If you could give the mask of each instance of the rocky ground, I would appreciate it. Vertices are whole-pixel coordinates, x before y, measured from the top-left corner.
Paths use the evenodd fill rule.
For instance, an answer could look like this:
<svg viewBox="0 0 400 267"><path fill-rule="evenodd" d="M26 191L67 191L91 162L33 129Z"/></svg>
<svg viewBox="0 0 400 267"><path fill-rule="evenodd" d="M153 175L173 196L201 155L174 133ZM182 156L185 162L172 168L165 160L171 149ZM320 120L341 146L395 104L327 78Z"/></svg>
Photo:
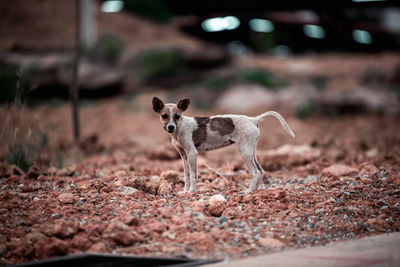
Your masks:
<svg viewBox="0 0 400 267"><path fill-rule="evenodd" d="M10 264L87 251L148 256L202 258L212 259L240 258L282 250L326 244L330 242L400 230L400 133L398 116L366 114L350 115L329 118L322 115L315 115L305 120L296 119L291 113L282 111L297 137L292 140L274 119L267 119L261 126L261 136L258 146L258 159L266 171L263 187L251 194L242 193L248 186L249 180L246 168L234 146L200 155L198 193L177 195L183 188L183 173L181 161L170 145L168 135L160 128L157 116L148 108L126 109L126 99L120 97L95 102L82 109L83 137L80 148L74 148L65 134L71 132L68 119L69 106L65 104L60 106L44 105L24 111L28 118L42 118L35 123L42 129L48 129L49 141L66 155L73 155L77 161L69 163L65 155L64 168L48 167L35 163L26 173L14 165L2 165L0 184L0 252L2 264ZM136 98L141 104L150 103L151 95Z"/></svg>

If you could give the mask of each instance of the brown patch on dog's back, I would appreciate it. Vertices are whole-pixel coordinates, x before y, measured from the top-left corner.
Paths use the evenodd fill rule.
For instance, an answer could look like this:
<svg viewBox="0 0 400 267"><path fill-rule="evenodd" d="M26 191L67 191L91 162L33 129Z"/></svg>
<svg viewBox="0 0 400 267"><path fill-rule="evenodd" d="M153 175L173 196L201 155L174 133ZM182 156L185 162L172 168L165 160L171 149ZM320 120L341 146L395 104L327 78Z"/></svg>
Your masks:
<svg viewBox="0 0 400 267"><path fill-rule="evenodd" d="M199 145L207 140L207 128L206 128L210 120L209 117L195 117L194 119L196 120L198 128L192 132L192 139L195 146L196 147L201 146Z"/></svg>
<svg viewBox="0 0 400 267"><path fill-rule="evenodd" d="M232 133L234 131L235 127L231 118L216 117L210 120L210 129L214 131L218 131L220 135L224 135Z"/></svg>

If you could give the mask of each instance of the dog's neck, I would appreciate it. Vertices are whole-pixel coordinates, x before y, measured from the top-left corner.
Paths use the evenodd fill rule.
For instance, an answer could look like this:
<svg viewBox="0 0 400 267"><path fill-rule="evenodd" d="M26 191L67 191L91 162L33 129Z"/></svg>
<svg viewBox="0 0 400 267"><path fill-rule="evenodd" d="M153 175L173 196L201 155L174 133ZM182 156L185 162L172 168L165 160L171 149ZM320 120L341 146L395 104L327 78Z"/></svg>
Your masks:
<svg viewBox="0 0 400 267"><path fill-rule="evenodd" d="M190 117L181 115L181 119L179 123L177 125L177 129L172 133L170 133L168 134L176 140L178 140L178 136L181 135L182 135L182 128L185 127L185 122L187 122L187 119L192 118Z"/></svg>
<svg viewBox="0 0 400 267"><path fill-rule="evenodd" d="M184 135L184 132L188 130L188 128L191 128L191 131L194 127L198 127L197 126L193 117L185 116L182 115L181 118L180 122L177 124L177 128L173 133L169 133L169 135L179 142L179 137Z"/></svg>

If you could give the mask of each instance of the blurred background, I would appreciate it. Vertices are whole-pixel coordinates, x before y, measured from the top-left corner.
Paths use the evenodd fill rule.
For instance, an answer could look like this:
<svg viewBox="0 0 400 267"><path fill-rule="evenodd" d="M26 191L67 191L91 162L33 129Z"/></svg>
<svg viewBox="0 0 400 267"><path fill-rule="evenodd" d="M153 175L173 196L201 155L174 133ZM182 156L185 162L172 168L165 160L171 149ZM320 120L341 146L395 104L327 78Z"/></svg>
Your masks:
<svg viewBox="0 0 400 267"><path fill-rule="evenodd" d="M45 148L46 154L40 153L47 163L65 165L64 151L76 143L92 153L128 144L139 144L145 147L165 143L168 138L158 125L158 119L152 112L150 104L154 94L171 103L188 96L193 102L188 114L207 115L223 112L253 115L271 109L281 111L296 126L313 117L325 120L351 115L398 116L400 84L400 6L398 1L348 0L315 2L283 0L277 1L208 1L186 2L170 0L58 0L0 1L0 85L2 158L3 162L27 161L29 166L33 159L20 159ZM314 143L317 137L306 134L299 136L298 142ZM265 142L264 147L274 147L273 140ZM26 142L35 144L27 147L32 151L26 152Z"/></svg>
<svg viewBox="0 0 400 267"><path fill-rule="evenodd" d="M225 0L178 1L169 0L2 0L0 7L0 266L87 251L117 254L145 256L220 259L241 258L280 250L326 244L335 241L400 230L400 5L399 1L347 0L324 1L264 0L231 1ZM199 175L198 194L187 196L175 194L183 189L183 165L151 104L154 96L173 103L188 97L192 102L185 114L198 117L226 113L257 115L272 109L283 115L296 137L291 138L275 118L267 118L259 125L261 133L257 146L257 157L265 172L261 190L246 196L239 193L247 188L250 182L246 166L235 145L198 155ZM210 212L210 195L226 195L228 206L219 206L217 215Z"/></svg>

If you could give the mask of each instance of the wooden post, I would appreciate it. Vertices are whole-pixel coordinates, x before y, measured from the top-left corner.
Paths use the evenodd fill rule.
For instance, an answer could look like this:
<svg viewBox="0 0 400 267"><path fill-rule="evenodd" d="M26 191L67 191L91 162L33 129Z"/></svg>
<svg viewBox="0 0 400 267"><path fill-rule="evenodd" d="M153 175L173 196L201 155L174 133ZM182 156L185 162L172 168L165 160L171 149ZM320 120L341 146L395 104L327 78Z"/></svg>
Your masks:
<svg viewBox="0 0 400 267"><path fill-rule="evenodd" d="M76 23L75 44L73 62L73 68L72 79L70 89L70 96L72 107L73 132L75 142L78 142L80 138L79 114L78 106L79 96L79 79L78 75L79 71L80 55L80 31L81 25L80 4L80 0L75 0L76 8Z"/></svg>
<svg viewBox="0 0 400 267"><path fill-rule="evenodd" d="M81 21L80 38L80 43L86 47L92 47L95 43L97 39L97 31L96 8L97 10L96 0L81 0L80 5L81 5L80 10Z"/></svg>

